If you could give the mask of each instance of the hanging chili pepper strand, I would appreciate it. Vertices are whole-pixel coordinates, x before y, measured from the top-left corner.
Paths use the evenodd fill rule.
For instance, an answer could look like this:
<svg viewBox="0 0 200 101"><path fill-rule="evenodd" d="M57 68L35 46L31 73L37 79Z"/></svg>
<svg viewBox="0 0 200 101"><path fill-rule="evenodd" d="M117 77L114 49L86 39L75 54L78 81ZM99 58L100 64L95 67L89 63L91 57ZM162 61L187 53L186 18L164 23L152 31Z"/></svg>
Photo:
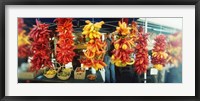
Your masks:
<svg viewBox="0 0 200 101"><path fill-rule="evenodd" d="M68 63L72 61L73 57L75 56L75 52L73 51L75 48L73 38L74 38L72 33L73 31L73 27L72 20L74 19L70 18L57 18L56 20L55 18L56 25L57 23L57 28L56 32L58 32L59 39L56 46L56 57L57 61L63 65Z"/></svg>
<svg viewBox="0 0 200 101"><path fill-rule="evenodd" d="M26 31L22 28L25 26L24 21L22 18L18 18L18 57L21 58L25 58L29 56L30 54L30 44L29 37L30 36L26 35Z"/></svg>
<svg viewBox="0 0 200 101"><path fill-rule="evenodd" d="M134 52L134 51L133 47L135 46L134 42L135 38L134 40L135 34L135 30L134 28L132 33L130 32L131 28L127 26L128 25L124 22L119 21L119 27L116 28L117 36L117 40L114 40L114 48L116 48L112 51L113 55L111 57L111 62L115 64L118 67L126 67L126 65L132 65L134 63L134 59L129 56Z"/></svg>
<svg viewBox="0 0 200 101"><path fill-rule="evenodd" d="M22 18L18 18L18 34L24 30L23 27L27 25L24 24L24 19Z"/></svg>
<svg viewBox="0 0 200 101"><path fill-rule="evenodd" d="M177 67L178 67L182 60L182 52L181 54L182 50L182 42L181 37L182 39L182 33L178 32L176 33L171 35L170 34L168 38L169 40L167 46L167 55L168 53L167 63L174 64L176 68Z"/></svg>
<svg viewBox="0 0 200 101"><path fill-rule="evenodd" d="M136 48L136 58L134 66L135 66L135 70L140 76L143 72L144 74L147 70L148 64L148 55L147 42L148 34L144 34L143 32L143 28L141 27L140 27L138 36L138 40L135 42L137 43Z"/></svg>
<svg viewBox="0 0 200 101"><path fill-rule="evenodd" d="M92 67L97 70L105 67L107 65L103 62L103 58L106 51L105 52L106 44L104 41L103 43L101 39L100 39L102 35L101 34L99 31L102 26L104 23L103 21L95 23L92 23L88 20L86 20L86 25L84 26L82 34L85 35L86 38L89 39L86 45L87 47L86 52L84 52L84 56L86 57L81 57L83 58L79 61L85 66L83 67Z"/></svg>
<svg viewBox="0 0 200 101"><path fill-rule="evenodd" d="M36 20L36 25L33 25L33 27L30 32L29 35L32 40L33 40L31 44L31 51L33 54L31 61L32 66L31 66L30 70L33 71L37 71L41 68L46 67L44 66L51 67L52 67L51 58L50 41L49 43L50 33L52 31L48 30L49 26L48 24L42 23L40 21Z"/></svg>
<svg viewBox="0 0 200 101"><path fill-rule="evenodd" d="M154 66L154 68L159 69L157 70L162 70L163 68L164 65L165 67L167 56L168 56L166 52L165 53L166 47L166 36L162 34L161 34L157 36L156 36L155 40L154 38L155 42L152 52L152 61L151 61Z"/></svg>

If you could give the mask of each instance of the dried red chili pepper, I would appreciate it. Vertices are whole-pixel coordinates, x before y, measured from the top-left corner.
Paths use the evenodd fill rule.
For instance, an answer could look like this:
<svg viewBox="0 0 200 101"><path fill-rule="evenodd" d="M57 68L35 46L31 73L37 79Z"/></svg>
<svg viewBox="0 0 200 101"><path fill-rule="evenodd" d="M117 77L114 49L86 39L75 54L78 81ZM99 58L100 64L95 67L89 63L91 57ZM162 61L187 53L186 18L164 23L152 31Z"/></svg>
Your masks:
<svg viewBox="0 0 200 101"><path fill-rule="evenodd" d="M137 41L135 42L137 43L136 48L136 58L134 66L135 66L135 70L140 76L143 72L144 74L147 70L148 62L148 54L147 43L147 39L149 34L143 34L143 29L144 28L140 27Z"/></svg>
<svg viewBox="0 0 200 101"><path fill-rule="evenodd" d="M72 34L73 30L73 28L72 19L70 18L57 18L56 20L55 18L56 25L57 23L57 28L56 32L58 32L59 39L57 43L56 50L56 57L57 61L63 65L68 63L72 61L72 60L75 55L74 51L73 50L75 49L74 44L73 38L74 38Z"/></svg>
<svg viewBox="0 0 200 101"><path fill-rule="evenodd" d="M48 24L42 23L40 21L36 20L36 25L33 25L33 27L30 32L29 34L30 38L34 41L31 44L31 51L33 55L33 56L31 61L32 65L30 69L32 71L37 71L41 68L46 67L44 66L52 67L51 58L50 59L51 54L49 38L50 38L50 32L52 31L48 30L49 26Z"/></svg>

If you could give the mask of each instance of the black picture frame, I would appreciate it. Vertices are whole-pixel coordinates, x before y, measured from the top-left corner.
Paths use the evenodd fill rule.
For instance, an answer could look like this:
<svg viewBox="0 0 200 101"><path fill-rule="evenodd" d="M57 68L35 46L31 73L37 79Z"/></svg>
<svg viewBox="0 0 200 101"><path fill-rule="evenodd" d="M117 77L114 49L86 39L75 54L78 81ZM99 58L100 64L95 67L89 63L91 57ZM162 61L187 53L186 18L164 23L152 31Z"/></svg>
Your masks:
<svg viewBox="0 0 200 101"><path fill-rule="evenodd" d="M199 46L198 46L200 42L200 35L199 37L200 31L200 0L1 0L0 3L0 9L1 7L0 14L0 32L1 30L0 37L0 66L0 97L1 101L30 101L28 100L35 101L60 101L69 100L73 101L78 100L86 100L84 101L91 100L89 101L96 100L102 100L106 101L115 100L120 101L127 100L132 101L130 100L135 100L142 101L140 100L158 101L162 100L163 101L167 100L166 101L170 100L175 101L199 101L200 99L200 92L199 94L200 89L199 85L200 80L199 79L200 75L200 71L199 66L200 66L200 62L198 62L200 54L199 50ZM79 96L75 97L69 96L64 97L62 96L55 96L57 97L51 96L47 97L47 96L40 96L35 97L27 96L5 96L5 53L5 44L6 46L5 39L5 6L8 5L195 5L195 56L195 82L195 96L139 96L128 96L130 97L122 96L106 96L108 97L102 96L87 96L83 97Z"/></svg>

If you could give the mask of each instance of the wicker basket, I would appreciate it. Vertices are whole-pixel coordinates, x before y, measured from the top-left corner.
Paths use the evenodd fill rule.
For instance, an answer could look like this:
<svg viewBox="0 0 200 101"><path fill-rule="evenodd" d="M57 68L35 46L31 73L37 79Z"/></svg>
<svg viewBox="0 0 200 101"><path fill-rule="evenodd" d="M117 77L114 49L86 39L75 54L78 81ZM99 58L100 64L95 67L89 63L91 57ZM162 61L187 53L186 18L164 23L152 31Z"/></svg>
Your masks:
<svg viewBox="0 0 200 101"><path fill-rule="evenodd" d="M57 73L57 72L53 74L49 75L50 74L46 74L47 70L45 68L43 74L46 78L50 79L54 78Z"/></svg>
<svg viewBox="0 0 200 101"><path fill-rule="evenodd" d="M82 68L79 67L78 66L74 72L74 79L78 79L81 80L85 79L86 71L85 69L82 69L82 72L78 72L77 70Z"/></svg>
<svg viewBox="0 0 200 101"><path fill-rule="evenodd" d="M43 74L46 78L51 79L55 77L56 73L52 75Z"/></svg>
<svg viewBox="0 0 200 101"><path fill-rule="evenodd" d="M57 73L57 77L61 80L68 80L70 78L71 74L70 72L70 75L64 76L59 76Z"/></svg>
<svg viewBox="0 0 200 101"><path fill-rule="evenodd" d="M71 71L74 70L72 68L68 68L68 70L66 72L65 69L67 69L67 68L64 67L59 67L59 69L57 70L57 76L60 80L66 80L70 78L71 75ZM60 76L60 73L66 73L70 75L66 75L66 76ZM60 71L61 71L61 72ZM60 72L60 73L59 72Z"/></svg>

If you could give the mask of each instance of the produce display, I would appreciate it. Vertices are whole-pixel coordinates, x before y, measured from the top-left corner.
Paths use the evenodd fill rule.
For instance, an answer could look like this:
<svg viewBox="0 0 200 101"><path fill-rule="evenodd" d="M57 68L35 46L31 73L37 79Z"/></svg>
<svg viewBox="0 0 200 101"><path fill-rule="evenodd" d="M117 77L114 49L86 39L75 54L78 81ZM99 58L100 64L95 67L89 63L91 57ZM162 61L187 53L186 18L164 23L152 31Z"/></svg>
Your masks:
<svg viewBox="0 0 200 101"><path fill-rule="evenodd" d="M131 37L134 37L135 35L135 29L133 29L133 33L130 32L131 28L127 26L128 25L124 22L119 22L119 27L116 28L117 35L117 39L115 40L114 41L114 48L115 48L112 52L113 54L111 58L112 63L113 63L118 67L126 67L126 65L132 65L134 63L134 59L129 56L134 52L134 48L133 47L135 46L134 41L135 39Z"/></svg>
<svg viewBox="0 0 200 101"><path fill-rule="evenodd" d="M137 74L141 75L142 73L146 73L147 71L148 64L149 60L148 59L148 55L147 42L148 34L144 34L143 28L141 27L140 27L138 35L138 38L136 42L137 43L136 48L136 53L135 51L136 55L136 58L134 66L135 66L135 70L137 73Z"/></svg>
<svg viewBox="0 0 200 101"><path fill-rule="evenodd" d="M182 42L181 37L182 39L182 33L179 32L171 35L168 36L170 37L168 38L169 40L167 44L167 50L166 48L168 56L167 61L167 63L174 64L176 68L177 67L180 65L178 64L182 62Z"/></svg>
<svg viewBox="0 0 200 101"><path fill-rule="evenodd" d="M159 69L157 70L162 70L166 63L166 61L168 54L166 52L166 36L162 34L159 35L155 37L157 38L154 39L155 41L154 49L152 51L152 61L151 61L154 66L154 68Z"/></svg>
<svg viewBox="0 0 200 101"><path fill-rule="evenodd" d="M82 34L86 36L85 37L89 40L88 41L86 45L87 47L85 52L84 53L85 57L84 57L79 61L84 65L82 66L91 68L92 67L97 70L105 67L106 65L103 61L104 55L106 51L105 52L106 44L105 42L104 42L100 39L102 35L101 34L99 31L100 29L104 23L103 21L99 22L97 22L94 24L88 20L86 20L86 25L84 26Z"/></svg>
<svg viewBox="0 0 200 101"><path fill-rule="evenodd" d="M75 56L75 52L73 51L75 48L74 44L73 37L72 33L73 29L72 19L70 18L57 18L56 20L55 18L56 25L57 23L57 28L56 32L58 32L59 39L57 43L56 50L56 59L58 62L59 63L63 65L68 64L66 63L72 62L73 57Z"/></svg>
<svg viewBox="0 0 200 101"><path fill-rule="evenodd" d="M167 79L172 79L180 76L181 71L182 68L169 68L172 67L182 67L182 36L181 29L175 28L158 23L149 18L131 18L18 18L17 42L18 48L18 82L32 82L32 78L36 82L58 82L83 83L87 82L92 83L92 82L99 83L103 82L108 83L113 83L142 82L148 82L150 78L153 83L153 78L155 77L158 82L157 78L162 78L168 75ZM179 76L171 75L175 71ZM167 74L164 74L161 70L165 71L168 70ZM172 34L172 30L177 33ZM156 26L162 26L162 28ZM162 33L164 34L157 34Z"/></svg>
<svg viewBox="0 0 200 101"><path fill-rule="evenodd" d="M42 23L40 21L36 20L36 25L34 25L29 34L30 37L32 41L31 44L31 51L33 55L31 61L31 65L32 63L30 70L33 71L37 71L42 68L45 67L52 67L51 57L49 56L51 56L51 52L49 40L50 38L50 32L52 31L48 30L49 26L48 24Z"/></svg>

